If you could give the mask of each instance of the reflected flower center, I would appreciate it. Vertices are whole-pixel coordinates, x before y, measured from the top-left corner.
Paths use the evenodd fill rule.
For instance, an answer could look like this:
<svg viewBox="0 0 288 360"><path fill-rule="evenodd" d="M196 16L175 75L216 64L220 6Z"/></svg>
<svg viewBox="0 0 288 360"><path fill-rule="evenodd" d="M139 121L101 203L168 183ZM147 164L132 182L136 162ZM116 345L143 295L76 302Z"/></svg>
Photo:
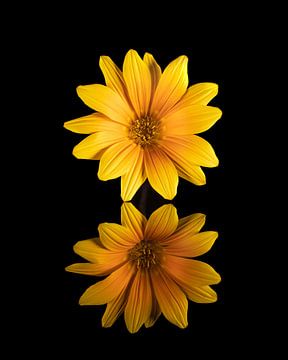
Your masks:
<svg viewBox="0 0 288 360"><path fill-rule="evenodd" d="M155 141L158 137L160 132L160 126L159 121L154 119L150 116L148 116L141 118L132 120L129 131L129 138L133 140L136 144L138 144L142 146L149 145Z"/></svg>
<svg viewBox="0 0 288 360"><path fill-rule="evenodd" d="M158 241L152 240L154 241L148 240L142 240L142 241L132 248L129 252L129 260L136 264L137 268L140 269L148 269L158 264L159 264L162 251L162 248Z"/></svg>

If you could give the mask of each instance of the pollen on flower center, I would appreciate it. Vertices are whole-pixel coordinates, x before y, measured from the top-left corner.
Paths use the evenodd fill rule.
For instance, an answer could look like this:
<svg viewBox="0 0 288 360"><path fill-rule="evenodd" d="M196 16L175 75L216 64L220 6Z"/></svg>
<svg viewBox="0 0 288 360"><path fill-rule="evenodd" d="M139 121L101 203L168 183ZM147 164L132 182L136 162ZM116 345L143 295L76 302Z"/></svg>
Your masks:
<svg viewBox="0 0 288 360"><path fill-rule="evenodd" d="M142 146L148 145L154 142L157 138L159 135L159 121L156 120L149 116L148 116L141 118L132 120L129 131L129 137L136 143Z"/></svg>
<svg viewBox="0 0 288 360"><path fill-rule="evenodd" d="M129 253L129 257L130 261L134 262L136 265L138 269L148 269L155 265L159 263L162 250L160 244L156 241L142 240L142 241L132 248Z"/></svg>

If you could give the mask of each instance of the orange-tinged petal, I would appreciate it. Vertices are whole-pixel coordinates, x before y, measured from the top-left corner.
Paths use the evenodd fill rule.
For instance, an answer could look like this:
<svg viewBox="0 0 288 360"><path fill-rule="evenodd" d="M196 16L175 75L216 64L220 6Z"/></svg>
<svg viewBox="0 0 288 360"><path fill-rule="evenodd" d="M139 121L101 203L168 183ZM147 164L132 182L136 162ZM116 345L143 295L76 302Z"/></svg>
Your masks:
<svg viewBox="0 0 288 360"><path fill-rule="evenodd" d="M121 96L124 101L127 101L127 91L125 83L122 72L109 56L100 56L99 64L105 79L106 85L109 87Z"/></svg>
<svg viewBox="0 0 288 360"><path fill-rule="evenodd" d="M119 251L113 252L103 248L98 245L96 239L88 239L90 240L85 240L77 242L74 246L75 253L79 255L85 259L97 265L97 271L100 273L97 275L104 275L111 272L128 260L126 248Z"/></svg>
<svg viewBox="0 0 288 360"><path fill-rule="evenodd" d="M206 215L201 213L196 213L191 215L190 215L180 219L178 225L176 235L177 236L180 231L187 234L193 235L197 233L201 230L205 223L206 219ZM168 240L174 237L173 236L173 235L168 239Z"/></svg>
<svg viewBox="0 0 288 360"><path fill-rule="evenodd" d="M131 141L126 139L109 147L102 156L100 161L98 173L98 179L105 181L116 178L122 175L131 169L134 165L138 157L139 152L141 151L137 145Z"/></svg>
<svg viewBox="0 0 288 360"><path fill-rule="evenodd" d="M64 127L69 130L76 133L87 134L94 133L100 131L108 131L119 132L125 134L125 130L127 133L127 128L123 125L117 122L113 121L104 115L100 113L93 113L93 114L86 116L81 117L64 123Z"/></svg>
<svg viewBox="0 0 288 360"><path fill-rule="evenodd" d="M165 253L170 254L175 256L190 257L196 257L201 255L209 251L213 245L218 236L218 233L214 231L207 231L192 235L185 231L180 231L170 237L174 238L172 241L166 242L167 246L165 249Z"/></svg>
<svg viewBox="0 0 288 360"><path fill-rule="evenodd" d="M128 103L123 100L120 95L108 87L100 84L96 84L92 85L78 86L77 91L78 95L86 105L93 109L102 113L113 120L122 124L127 125L135 116L133 111L128 104Z"/></svg>
<svg viewBox="0 0 288 360"><path fill-rule="evenodd" d="M151 98L152 100L157 86L159 82L162 72L160 67L157 63L153 56L149 53L145 53L144 56L144 61L147 65L149 69L151 77Z"/></svg>
<svg viewBox="0 0 288 360"><path fill-rule="evenodd" d="M165 137L165 140L159 141L161 148L165 148L166 153L181 166L185 169L185 164L189 164L208 167L215 167L219 165L219 161L211 145L207 141L200 137L196 135L190 135L192 136L172 137ZM184 160L181 162L181 158Z"/></svg>
<svg viewBox="0 0 288 360"><path fill-rule="evenodd" d="M143 160L144 156L143 150L139 145L137 149L137 154L135 157L135 161L130 170L121 176L121 197L123 201L130 201L146 179L144 164Z"/></svg>
<svg viewBox="0 0 288 360"><path fill-rule="evenodd" d="M121 209L121 221L122 225L130 229L130 230L135 236L138 240L142 240L147 221L146 217L131 203L126 202L122 204Z"/></svg>
<svg viewBox="0 0 288 360"><path fill-rule="evenodd" d="M94 160L99 159L99 153L103 154L103 149L108 147L125 139L124 133L111 131L112 132L104 131L100 131L87 137L74 147L73 151L73 155L77 158L82 159L92 159Z"/></svg>
<svg viewBox="0 0 288 360"><path fill-rule="evenodd" d="M197 260L184 258L165 254L165 260L163 263L163 267L172 278L182 287L196 286L201 286L215 284L220 283L221 279L220 275L209 265L203 262Z"/></svg>
<svg viewBox="0 0 288 360"><path fill-rule="evenodd" d="M185 56L180 56L169 64L165 69L160 79L157 87L155 92L151 107L151 111L152 115L159 119L167 113L181 98L185 93L187 89L188 83L188 75L187 70L188 58Z"/></svg>
<svg viewBox="0 0 288 360"><path fill-rule="evenodd" d="M135 245L138 241L133 232L128 228L124 226L114 223L101 223L98 227L101 242L106 248L112 251L119 252L127 250Z"/></svg>
<svg viewBox="0 0 288 360"><path fill-rule="evenodd" d="M152 297L152 307L150 315L148 319L145 323L145 327L148 328L153 326L161 314L161 311L157 301L156 298L155 294L153 292ZM152 289L153 291L153 288Z"/></svg>
<svg viewBox="0 0 288 360"><path fill-rule="evenodd" d="M191 182L197 185L204 185L206 182L206 178L204 173L201 168L193 163L193 158L191 158L191 150L189 153L189 148L183 146L181 142L177 143L175 138L171 139L167 137L165 140L159 140L159 145L165 152L170 158L173 162L178 172L178 175Z"/></svg>
<svg viewBox="0 0 288 360"><path fill-rule="evenodd" d="M162 150L155 146L152 148L148 148L144 150L144 158L145 170L150 184L153 188L156 191L167 200L170 200L174 198L177 192L177 188L179 179L177 171L173 163L166 154Z"/></svg>
<svg viewBox="0 0 288 360"><path fill-rule="evenodd" d="M151 276L154 291L161 311L168 321L181 328L187 327L188 323L187 319L188 303L186 296L176 283L160 269L156 272L155 270Z"/></svg>
<svg viewBox="0 0 288 360"><path fill-rule="evenodd" d="M193 85L188 88L187 91L181 99L175 106L172 111L173 111L182 107L193 105L206 105L217 95L218 91L218 85L214 83L199 83L194 85Z"/></svg>
<svg viewBox="0 0 288 360"><path fill-rule="evenodd" d="M123 289L119 295L110 302L107 304L106 309L102 318L102 326L106 328L111 327L117 319L122 313L123 312L127 302L127 298L126 293L127 293L127 289Z"/></svg>
<svg viewBox="0 0 288 360"><path fill-rule="evenodd" d="M216 302L217 300L217 295L215 291L209 286L197 287L193 287L191 286L186 292L188 299L198 303L209 303Z"/></svg>
<svg viewBox="0 0 288 360"><path fill-rule="evenodd" d="M129 282L131 277L134 270L129 263L127 263L121 267L117 270L111 274L105 279L96 283L87 289L81 297L79 301L79 305L99 305L107 303L111 301L118 296L121 292L126 287Z"/></svg>
<svg viewBox="0 0 288 360"><path fill-rule="evenodd" d="M138 271L133 281L129 294L127 304L125 308L124 316L127 328L130 333L134 333L138 331L143 324L147 321L150 315L152 307L152 295L150 283L149 275L147 271Z"/></svg>
<svg viewBox="0 0 288 360"><path fill-rule="evenodd" d="M123 67L123 74L131 102L139 118L143 116L147 115L149 107L150 102L151 90L151 79L150 72L147 65L141 58L135 50L129 50L126 55L124 60Z"/></svg>
<svg viewBox="0 0 288 360"><path fill-rule="evenodd" d="M156 239L161 241L166 238L173 233L176 229L178 225L178 217L176 208L170 204L166 204L159 208L153 212L148 220L144 234L144 238L148 240L152 240Z"/></svg>
<svg viewBox="0 0 288 360"><path fill-rule="evenodd" d="M179 177L180 177L196 185L201 186L206 184L206 178L205 174L201 168L200 166L192 166L192 165L186 168L185 169L175 162L175 166L178 172Z"/></svg>
<svg viewBox="0 0 288 360"><path fill-rule="evenodd" d="M203 132L207 130L213 126L221 117L222 113L220 109L216 107L199 105L190 105L192 106L180 107L176 110L169 112L166 116L161 119L163 126L163 131L166 136L174 136L191 135Z"/></svg>
<svg viewBox="0 0 288 360"><path fill-rule="evenodd" d="M76 263L69 266L65 268L66 271L80 274L97 276L101 276L105 275L114 271L122 265L123 265L126 259L128 258L124 255L122 255L122 261L113 266L111 263L107 264L99 263L100 264L90 263ZM116 259L120 258L119 254L118 253ZM113 264L115 264L115 260L114 259Z"/></svg>

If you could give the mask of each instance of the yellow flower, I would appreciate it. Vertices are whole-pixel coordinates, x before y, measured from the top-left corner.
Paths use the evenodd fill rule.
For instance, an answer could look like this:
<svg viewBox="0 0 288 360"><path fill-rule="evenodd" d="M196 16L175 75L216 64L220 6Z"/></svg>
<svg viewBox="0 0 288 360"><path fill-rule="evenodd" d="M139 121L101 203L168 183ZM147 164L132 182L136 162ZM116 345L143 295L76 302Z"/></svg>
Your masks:
<svg viewBox="0 0 288 360"><path fill-rule="evenodd" d="M121 176L121 196L124 201L130 201L147 177L152 187L166 199L171 199L177 194L178 175L197 185L202 185L206 183L205 175L200 166L209 167L214 167L218 165L218 160L211 145L202 138L194 134L208 130L221 116L221 110L215 107L207 106L208 102L218 93L218 85L211 83L199 83L188 88L187 57L182 55L170 63L163 72L151 54L145 53L143 61L135 50L129 50L125 57L122 72L108 56L100 56L100 66L105 78L106 86L98 84L77 87L78 94L85 104L97 112L65 123L63 127L76 133L91 134L74 148L73 153L75 157L82 159L91 159L100 160L98 175L99 179L104 181Z"/></svg>
<svg viewBox="0 0 288 360"><path fill-rule="evenodd" d="M79 263L66 267L67 271L83 274L101 276L110 274L107 278L89 287L80 299L80 305L95 305L108 304L102 319L102 327L110 327L123 312L128 330L132 333L137 332L144 323L146 327L151 327L162 313L172 323L183 329L188 325L187 319L188 299L201 303L208 303L217 301L217 295L209 285L218 283L221 279L219 275L212 267L205 263L191 258L204 254L210 249L219 234L213 231L199 232L204 224L205 220L205 215L198 213L178 220L176 208L172 204L165 205L154 212L148 220L130 203L124 203L121 208L121 219L122 225L111 223L101 223L98 228L100 238L91 239L78 242L74 247L75 252L91 263Z"/></svg>

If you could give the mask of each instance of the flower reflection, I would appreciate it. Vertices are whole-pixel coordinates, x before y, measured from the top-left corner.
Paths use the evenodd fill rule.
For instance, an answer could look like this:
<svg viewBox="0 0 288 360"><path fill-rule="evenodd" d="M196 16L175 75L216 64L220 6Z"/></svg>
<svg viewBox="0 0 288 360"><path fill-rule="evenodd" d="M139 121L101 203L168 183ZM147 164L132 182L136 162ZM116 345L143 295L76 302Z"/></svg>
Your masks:
<svg viewBox="0 0 288 360"><path fill-rule="evenodd" d="M154 211L148 220L130 203L123 203L121 210L121 225L112 223L103 223L99 225L99 238L95 238L78 242L74 247L74 251L89 262L70 265L65 270L82 274L99 276L110 275L103 280L98 282L87 289L80 299L80 305L95 305L108 304L102 319L102 327L110 327L123 312L127 328L132 333L137 332L144 323L146 327L151 327L162 313L172 323L181 328L187 327L188 323L187 319L188 299L200 303L208 303L217 301L217 295L210 285L219 283L221 279L219 274L208 264L191 258L204 254L211 248L218 235L216 231L208 231L200 232L205 222L205 215L197 213L178 220L177 209L171 204L165 205Z"/></svg>
<svg viewBox="0 0 288 360"><path fill-rule="evenodd" d="M147 178L153 189L166 199L171 199L175 197L177 190L179 176L197 185L204 185L206 181L205 175L201 167L214 167L218 166L219 161L211 145L205 140L197 135L211 128L222 115L221 110L215 107L206 105L218 94L218 85L213 83L201 83L193 85L188 88L188 56L180 56L169 64L163 72L152 55L147 53L141 58L135 50L129 50L125 56L122 72L108 56L100 56L100 66L106 82L106 86L98 84L79 86L76 91L83 102L95 111L90 115L69 121L64 124L65 128L73 132L90 135L74 148L73 153L76 158L83 159L100 160L98 175L99 179L104 181L121 177L121 196L124 201L130 201Z"/></svg>

